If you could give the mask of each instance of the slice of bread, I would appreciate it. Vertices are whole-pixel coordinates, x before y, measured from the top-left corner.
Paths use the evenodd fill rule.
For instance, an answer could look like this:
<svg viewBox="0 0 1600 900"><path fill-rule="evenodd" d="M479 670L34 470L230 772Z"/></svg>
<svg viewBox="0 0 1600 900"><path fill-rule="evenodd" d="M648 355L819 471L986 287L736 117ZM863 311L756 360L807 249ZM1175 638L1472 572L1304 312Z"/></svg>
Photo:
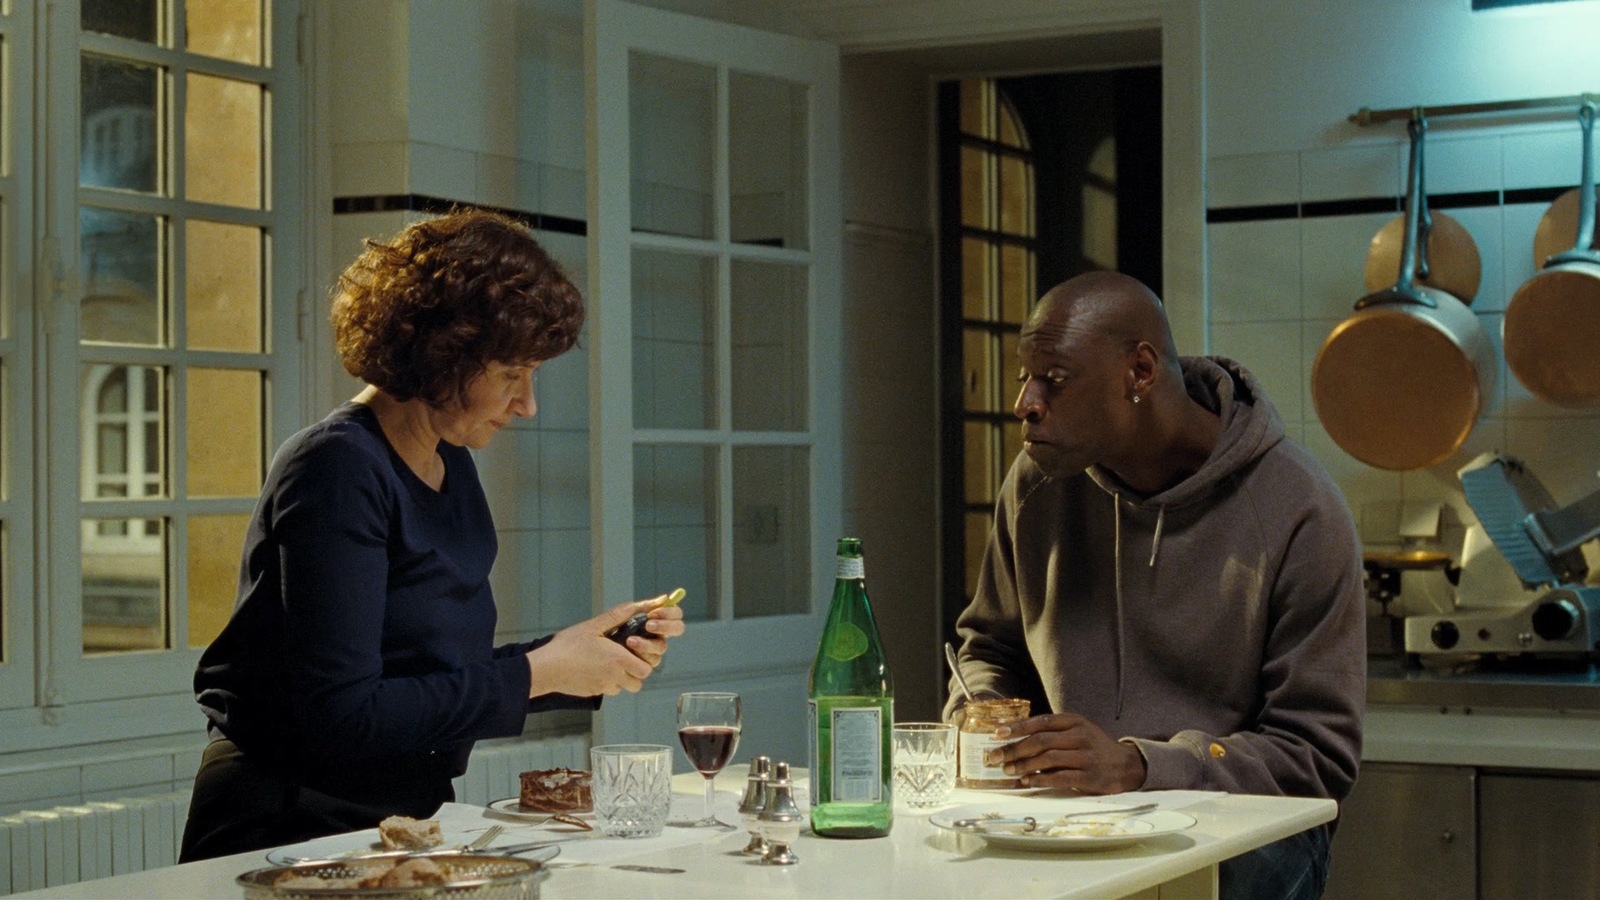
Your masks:
<svg viewBox="0 0 1600 900"><path fill-rule="evenodd" d="M418 820L405 816L391 816L379 822L379 836L384 848L410 850L425 849L437 846L444 842L439 823L434 820Z"/></svg>

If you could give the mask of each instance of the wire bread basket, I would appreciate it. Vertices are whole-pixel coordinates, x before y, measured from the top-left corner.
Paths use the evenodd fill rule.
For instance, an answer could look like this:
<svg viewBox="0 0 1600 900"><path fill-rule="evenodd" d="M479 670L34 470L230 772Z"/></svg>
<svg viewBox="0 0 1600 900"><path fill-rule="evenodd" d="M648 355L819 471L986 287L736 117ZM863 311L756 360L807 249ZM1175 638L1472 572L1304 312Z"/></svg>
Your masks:
<svg viewBox="0 0 1600 900"><path fill-rule="evenodd" d="M245 900L325 900L336 897L361 898L365 900L421 900L425 898L517 898L539 898L539 884L549 876L549 869L541 861L494 855L451 854L428 857L445 873L444 884L409 887L356 887L361 880L394 867L396 859L325 860L251 870L237 877L236 882L243 888Z"/></svg>

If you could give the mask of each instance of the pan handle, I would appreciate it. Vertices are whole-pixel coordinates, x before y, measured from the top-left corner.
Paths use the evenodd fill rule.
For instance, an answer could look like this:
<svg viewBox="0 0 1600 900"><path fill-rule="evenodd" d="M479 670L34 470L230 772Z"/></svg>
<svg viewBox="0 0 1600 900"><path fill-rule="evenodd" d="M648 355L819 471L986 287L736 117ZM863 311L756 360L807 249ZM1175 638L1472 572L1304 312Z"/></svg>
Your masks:
<svg viewBox="0 0 1600 900"><path fill-rule="evenodd" d="M1593 248L1596 226L1595 176L1593 166L1593 130L1596 113L1596 102L1588 99L1580 108L1578 115L1582 133L1582 158L1579 203L1579 216L1577 240L1573 249L1550 257L1545 263L1545 268L1568 262L1600 262L1600 252Z"/></svg>
<svg viewBox="0 0 1600 900"><path fill-rule="evenodd" d="M1426 120L1419 109L1408 124L1408 132L1411 138L1409 180L1409 186L1405 216L1405 236L1397 281L1393 286L1367 295L1358 300L1354 308L1359 311L1370 305L1389 304L1409 304L1437 308L1437 302L1416 287L1420 255L1426 276L1425 249L1419 254L1419 241L1425 248L1427 232L1431 227L1431 216L1427 215L1425 193L1423 189L1424 141L1426 130Z"/></svg>

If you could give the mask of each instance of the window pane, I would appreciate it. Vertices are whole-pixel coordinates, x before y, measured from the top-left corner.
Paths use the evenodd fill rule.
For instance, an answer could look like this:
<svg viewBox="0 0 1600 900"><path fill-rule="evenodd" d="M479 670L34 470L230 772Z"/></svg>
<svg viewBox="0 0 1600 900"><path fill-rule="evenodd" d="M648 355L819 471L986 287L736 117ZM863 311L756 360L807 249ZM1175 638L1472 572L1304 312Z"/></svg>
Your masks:
<svg viewBox="0 0 1600 900"><path fill-rule="evenodd" d="M982 79L965 79L960 82L960 130L966 134L982 138L992 137L992 118L989 105L994 93L992 82Z"/></svg>
<svg viewBox="0 0 1600 900"><path fill-rule="evenodd" d="M82 0L81 15L81 25L84 30L153 43L157 36L159 0Z"/></svg>
<svg viewBox="0 0 1600 900"><path fill-rule="evenodd" d="M629 80L633 226L635 230L707 238L712 236L714 220L712 210L715 166L716 74L714 68L637 53L630 54Z"/></svg>
<svg viewBox="0 0 1600 900"><path fill-rule="evenodd" d="M966 596L970 599L975 593L982 563L991 527L992 513L968 512L964 518L965 526L964 530L965 584Z"/></svg>
<svg viewBox="0 0 1600 900"><path fill-rule="evenodd" d="M805 85L733 71L729 78L730 105L729 124L730 229L732 241L803 249L808 246L808 103Z"/></svg>
<svg viewBox="0 0 1600 900"><path fill-rule="evenodd" d="M992 504L994 500L993 488L995 459L994 436L994 426L985 421L968 421L963 424L964 438L963 459L964 479L963 498L965 503Z"/></svg>
<svg viewBox="0 0 1600 900"><path fill-rule="evenodd" d="M188 348L260 352L263 348L262 237L260 228L195 220L186 222L185 311Z"/></svg>
<svg viewBox="0 0 1600 900"><path fill-rule="evenodd" d="M248 64L260 64L262 59L261 44L261 10L259 0L186 0L187 47L192 52Z"/></svg>
<svg viewBox="0 0 1600 900"><path fill-rule="evenodd" d="M713 258L637 249L633 264L633 403L636 428L709 428L715 424L715 334L716 262Z"/></svg>
<svg viewBox="0 0 1600 900"><path fill-rule="evenodd" d="M160 345L163 317L161 284L162 232L160 220L153 216L84 207L80 211L80 276L83 293L80 309L80 339L84 342L141 345Z"/></svg>
<svg viewBox="0 0 1600 900"><path fill-rule="evenodd" d="M253 496L260 493L263 443L262 374L252 370L227 370L192 367L187 370L187 429L188 493L192 496Z"/></svg>
<svg viewBox="0 0 1600 900"><path fill-rule="evenodd" d="M1002 452L997 471L997 482L1003 479L1018 456L1022 451L1023 435L1021 423L1009 423L1000 429Z"/></svg>
<svg viewBox="0 0 1600 900"><path fill-rule="evenodd" d="M1021 385L1016 382L1015 377L1020 371L1020 360L1019 356L1020 334L1016 332L1007 332L1000 335L999 355L996 361L996 370L1001 390L995 410L1009 414L1013 412L1014 402L1020 391Z"/></svg>
<svg viewBox="0 0 1600 900"><path fill-rule="evenodd" d="M1032 165L1025 160L1007 155L999 157L1000 177L1000 229L1009 234L1032 236L1034 232L1033 207Z"/></svg>
<svg viewBox="0 0 1600 900"><path fill-rule="evenodd" d="M1026 142L1023 137L1016 113L1011 103L1002 98L999 104L999 129L998 140L1005 145L1020 148L1026 148Z"/></svg>
<svg viewBox="0 0 1600 900"><path fill-rule="evenodd" d="M991 155L981 149L972 147L961 147L961 190L962 224L969 227L980 228L992 228L992 220L990 212L990 175Z"/></svg>
<svg viewBox="0 0 1600 900"><path fill-rule="evenodd" d="M744 430L804 430L808 421L807 358L807 271L805 267L734 260L732 264L731 314L732 318L732 367L731 380L733 428Z"/></svg>
<svg viewBox="0 0 1600 900"><path fill-rule="evenodd" d="M112 188L149 193L159 189L158 104L158 69L152 66L85 55L82 61L80 163L80 183L85 186Z"/></svg>
<svg viewBox="0 0 1600 900"><path fill-rule="evenodd" d="M83 651L87 654L164 649L168 647L165 602L165 523L158 519L106 519L86 518L82 528L82 583Z"/></svg>
<svg viewBox="0 0 1600 900"><path fill-rule="evenodd" d="M188 199L254 209L261 208L262 188L262 135L263 89L258 84L191 73L188 77L185 117L185 193Z"/></svg>
<svg viewBox="0 0 1600 900"><path fill-rule="evenodd" d="M82 493L83 499L166 496L165 393L164 371L154 367L93 364L84 366L81 374L83 458L87 463Z"/></svg>
<svg viewBox="0 0 1600 900"><path fill-rule="evenodd" d="M694 622L717 618L721 603L716 594L719 563L717 548L717 450L711 447L691 446L639 445L634 449L635 483L635 595L652 595L681 586L687 591L682 604L686 618Z"/></svg>
<svg viewBox="0 0 1600 900"><path fill-rule="evenodd" d="M1034 270L1034 254L1027 248L1014 245L1001 246L1001 306L1003 322L1019 325L1024 323L1037 295Z"/></svg>
<svg viewBox="0 0 1600 900"><path fill-rule="evenodd" d="M992 268L993 245L982 239L966 237L962 242L963 316L970 319L992 320L994 316Z"/></svg>
<svg viewBox="0 0 1600 900"><path fill-rule="evenodd" d="M964 409L968 411L984 412L993 411L996 386L997 364L994 341L990 333L982 329L963 329Z"/></svg>
<svg viewBox="0 0 1600 900"><path fill-rule="evenodd" d="M194 648L205 647L218 635L232 613L236 595L243 544L249 520L249 515L209 515L189 517L187 529L188 646Z"/></svg>
<svg viewBox="0 0 1600 900"><path fill-rule="evenodd" d="M811 578L808 450L800 447L742 447L733 448L733 511L734 617L739 618L805 613L810 609Z"/></svg>

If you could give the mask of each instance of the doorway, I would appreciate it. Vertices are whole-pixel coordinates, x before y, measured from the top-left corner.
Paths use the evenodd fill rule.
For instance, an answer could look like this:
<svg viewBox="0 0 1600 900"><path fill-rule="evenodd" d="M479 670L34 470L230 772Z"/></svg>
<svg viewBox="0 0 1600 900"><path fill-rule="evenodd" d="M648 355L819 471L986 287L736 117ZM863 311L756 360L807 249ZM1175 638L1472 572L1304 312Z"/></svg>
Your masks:
<svg viewBox="0 0 1600 900"><path fill-rule="evenodd" d="M942 639L956 642L955 621L975 592L1001 483L1020 449L1020 431L1012 414L1017 336L1035 299L1052 286L1083 271L1110 269L1130 274L1162 293L1161 70L1156 65L1131 68L999 78L974 77L940 82L937 93L941 479Z"/></svg>

